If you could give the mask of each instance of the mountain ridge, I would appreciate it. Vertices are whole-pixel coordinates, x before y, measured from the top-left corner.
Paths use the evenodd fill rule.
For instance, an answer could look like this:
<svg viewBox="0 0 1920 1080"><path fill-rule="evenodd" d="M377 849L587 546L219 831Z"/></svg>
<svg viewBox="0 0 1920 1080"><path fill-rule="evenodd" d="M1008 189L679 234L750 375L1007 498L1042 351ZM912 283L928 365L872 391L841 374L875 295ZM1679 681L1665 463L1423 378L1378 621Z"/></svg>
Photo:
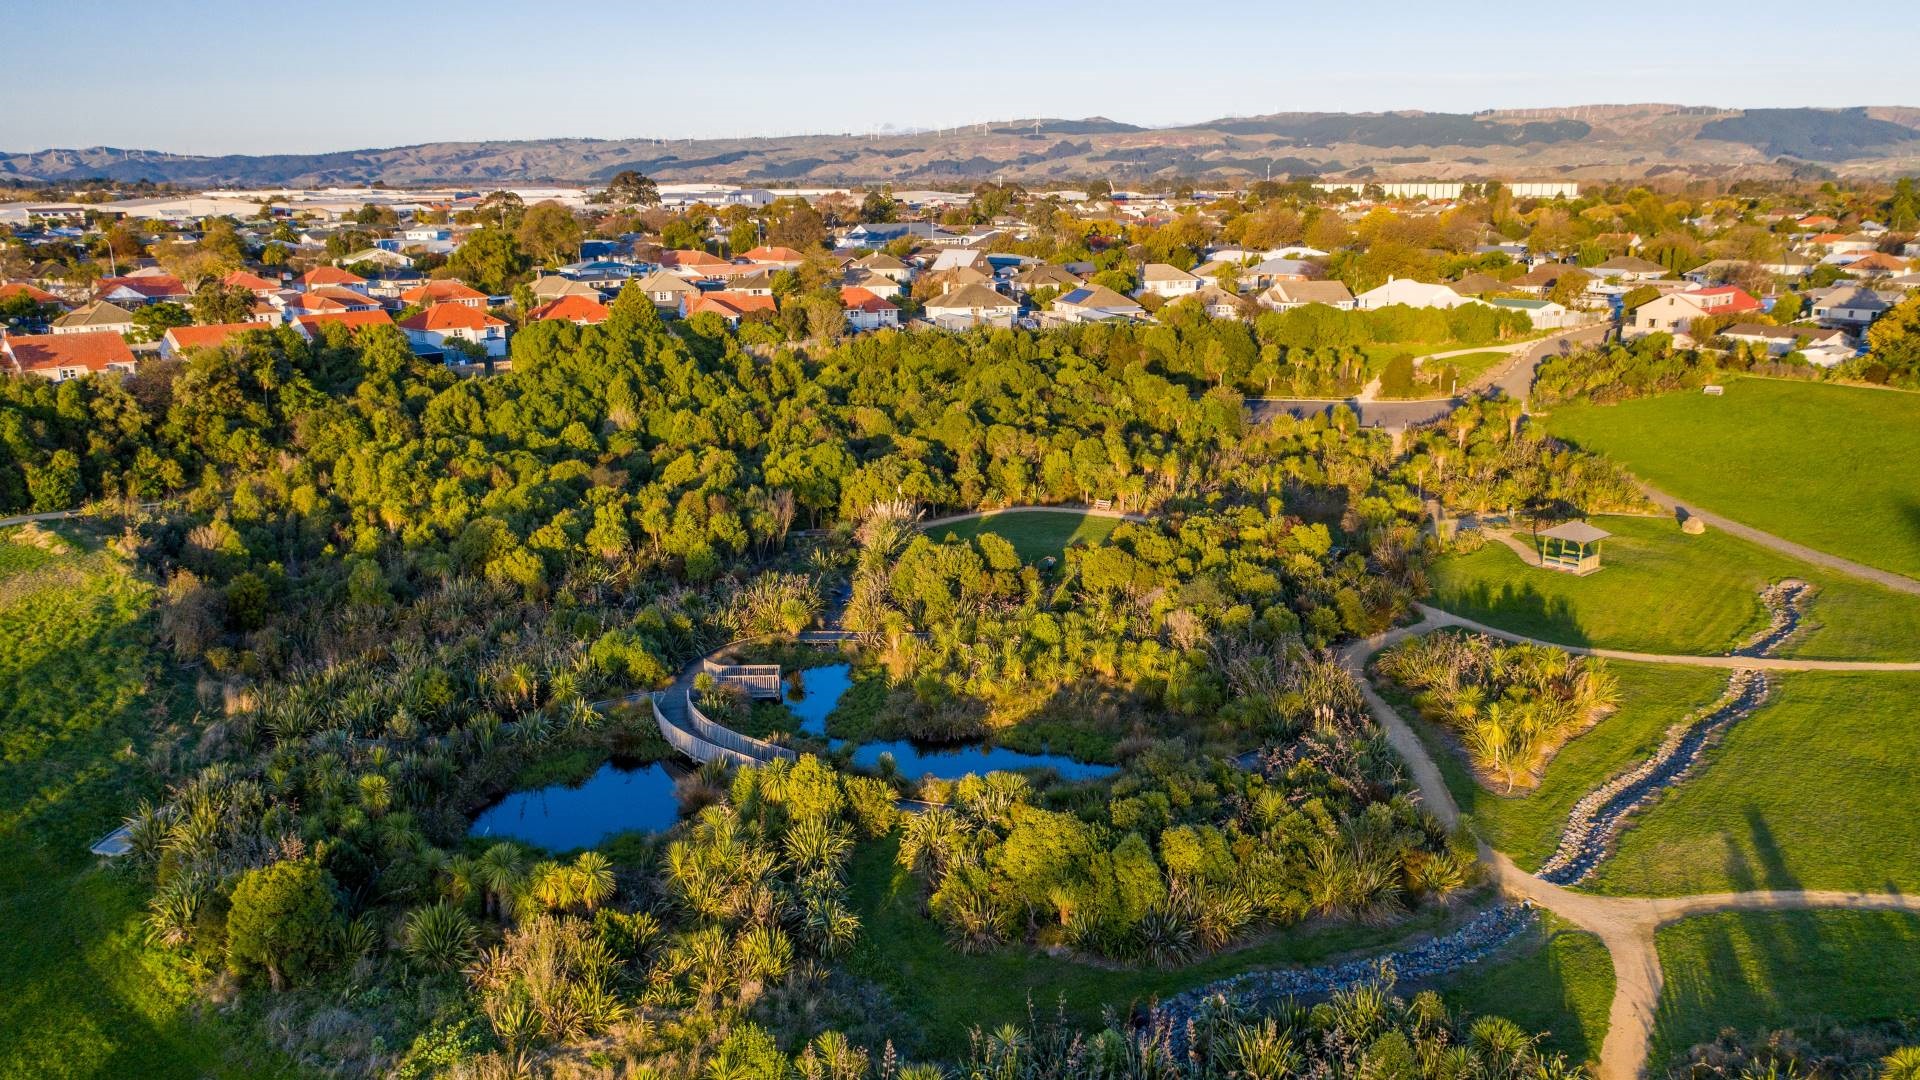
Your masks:
<svg viewBox="0 0 1920 1080"><path fill-rule="evenodd" d="M1582 105L1458 113L1405 110L1370 112L1285 111L1148 128L1100 116L990 121L953 128L855 134L673 140L571 137L511 140L456 140L299 154L199 155L103 146L0 153L0 181L51 183L97 178L193 185L483 184L513 182L592 183L635 168L663 181L714 181L762 185L891 183L907 187L1001 179L1035 183L1099 176L1124 181L1176 176L1220 182L1307 173L1399 179L1506 178L1628 180L1654 176L1773 177L1829 172L1867 177L1920 171L1920 108L1905 106L1761 109L1647 103Z"/></svg>

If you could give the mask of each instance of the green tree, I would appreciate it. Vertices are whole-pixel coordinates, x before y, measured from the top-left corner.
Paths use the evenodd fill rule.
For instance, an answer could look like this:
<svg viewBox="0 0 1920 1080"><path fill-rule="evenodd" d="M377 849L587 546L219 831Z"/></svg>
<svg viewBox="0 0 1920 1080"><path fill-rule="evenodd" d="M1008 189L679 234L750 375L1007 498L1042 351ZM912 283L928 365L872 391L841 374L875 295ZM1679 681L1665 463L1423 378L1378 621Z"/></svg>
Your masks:
<svg viewBox="0 0 1920 1080"><path fill-rule="evenodd" d="M338 924L333 878L315 862L284 860L245 872L234 889L227 920L227 950L229 963L238 973L264 969L274 990L284 989L292 979L298 979L328 953Z"/></svg>
<svg viewBox="0 0 1920 1080"><path fill-rule="evenodd" d="M189 303L194 320L203 325L245 322L251 315L254 298L249 290L236 286L227 286L216 280L210 280L201 286L194 294Z"/></svg>
<svg viewBox="0 0 1920 1080"><path fill-rule="evenodd" d="M657 206L661 201L656 182L636 170L623 170L612 177L605 190L595 197L595 201L622 206Z"/></svg>
<svg viewBox="0 0 1920 1080"><path fill-rule="evenodd" d="M515 234L519 248L536 261L549 266L556 266L568 261L578 249L584 234L581 224L571 211L556 202L549 200L539 203L527 210Z"/></svg>
<svg viewBox="0 0 1920 1080"><path fill-rule="evenodd" d="M496 295L509 292L512 286L527 270L528 261L511 234L495 228L483 228L472 233L448 259L445 268L448 275L456 277L477 289Z"/></svg>
<svg viewBox="0 0 1920 1080"><path fill-rule="evenodd" d="M159 340L169 328L190 325L194 320L185 306L171 301L142 306L133 312L132 317L134 330L131 336L137 341L150 342Z"/></svg>

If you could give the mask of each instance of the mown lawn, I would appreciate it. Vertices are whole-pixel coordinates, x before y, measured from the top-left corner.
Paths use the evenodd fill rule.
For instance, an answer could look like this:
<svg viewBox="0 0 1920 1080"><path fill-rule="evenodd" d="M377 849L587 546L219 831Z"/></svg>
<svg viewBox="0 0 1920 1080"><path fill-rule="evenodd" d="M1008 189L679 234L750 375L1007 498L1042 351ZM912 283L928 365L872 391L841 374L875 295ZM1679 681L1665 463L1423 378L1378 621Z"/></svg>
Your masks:
<svg viewBox="0 0 1920 1080"><path fill-rule="evenodd" d="M1903 913L1820 910L1792 912L1733 912L1692 917L1661 928L1656 938L1665 982L1649 1062L1653 1076L1682 1061L1691 1046L1710 1041L1725 1027L1747 1036L1766 1031L1827 1022L1850 1026L1913 1017L1920 998L1920 917Z"/></svg>
<svg viewBox="0 0 1920 1080"><path fill-rule="evenodd" d="M1544 1033L1543 1049L1564 1055L1573 1063L1597 1061L1608 1026L1615 979L1610 957L1598 936L1574 929L1549 915L1543 926L1518 947L1513 955L1457 973L1436 984L1450 1008L1476 1016L1497 1015L1510 1019L1526 1031Z"/></svg>
<svg viewBox="0 0 1920 1080"><path fill-rule="evenodd" d="M1620 681L1620 708L1592 728L1566 743L1548 764L1540 785L1534 791L1510 796L1488 790L1474 778L1458 748L1440 729L1421 720L1408 697L1390 684L1380 683L1383 694L1412 724L1436 760L1457 805L1488 844L1510 856L1523 869L1534 871L1555 849L1574 803L1612 776L1653 753L1669 728L1690 712L1717 699L1726 686L1726 671L1671 665L1612 662L1608 666Z"/></svg>
<svg viewBox="0 0 1920 1080"><path fill-rule="evenodd" d="M1686 392L1630 401L1613 406L1560 406L1545 419L1551 433L1611 456L1669 494L1740 522L1843 557L1911 576L1920 576L1920 489L1913 482L1913 463L1920 460L1920 394L1743 377L1728 385L1722 397Z"/></svg>
<svg viewBox="0 0 1920 1080"><path fill-rule="evenodd" d="M965 1051L970 1028L988 1029L1026 1019L1029 999L1040 1016L1049 1018L1062 1000L1071 1021L1089 1027L1099 1025L1104 1005L1121 1010L1243 971L1267 967L1318 963L1342 953L1385 948L1410 935L1450 928L1463 913L1432 907L1410 921L1388 927L1329 925L1281 930L1253 944L1181 968L1169 970L1098 966L1052 957L1025 947L1005 948L983 955L962 954L948 945L939 926L921 912L918 882L893 862L897 842L890 839L861 847L852 860L850 879L853 902L862 922L862 935L848 966L852 973L878 983L891 994L907 1038L918 1042L905 1052L914 1058L949 1060Z"/></svg>
<svg viewBox="0 0 1920 1080"><path fill-rule="evenodd" d="M1696 773L1641 814L1622 836L1616 853L1600 867L1593 881L1594 890L1624 894L1673 895L1762 888L1920 890L1920 769L1920 673L1793 672L1777 675L1772 697L1761 710L1734 725L1706 755Z"/></svg>
<svg viewBox="0 0 1920 1080"><path fill-rule="evenodd" d="M0 1033L0 1077L85 1076L195 1077L274 1075L279 1062L237 1059L215 1025L199 1023L187 1012L188 988L176 964L143 944L143 889L126 867L100 867L85 847L114 826L140 796L155 792L140 758L152 730L185 704L182 689L150 645L151 590L125 573L114 557L87 543L90 549L43 560L0 546L0 621Z"/></svg>
<svg viewBox="0 0 1920 1080"><path fill-rule="evenodd" d="M1920 596L1903 594L1807 564L1714 529L1697 536L1686 535L1672 519L1608 516L1592 520L1614 536L1603 542L1603 570L1583 578L1530 566L1506 545L1491 541L1475 552L1444 557L1432 568L1433 605L1503 629L1560 643L1661 653L1705 655L1726 653L1767 624L1758 592L1781 579L1796 578L1816 585L1801 632L1780 649L1780 655L1824 659L1920 659Z"/></svg>
<svg viewBox="0 0 1920 1080"><path fill-rule="evenodd" d="M1010 542L1022 559L1030 563L1049 556L1059 557L1070 544L1097 545L1105 540L1119 523L1119 519L1079 514L1029 511L1009 511L940 527L934 530L935 539L954 537L970 539L985 532L995 533Z"/></svg>

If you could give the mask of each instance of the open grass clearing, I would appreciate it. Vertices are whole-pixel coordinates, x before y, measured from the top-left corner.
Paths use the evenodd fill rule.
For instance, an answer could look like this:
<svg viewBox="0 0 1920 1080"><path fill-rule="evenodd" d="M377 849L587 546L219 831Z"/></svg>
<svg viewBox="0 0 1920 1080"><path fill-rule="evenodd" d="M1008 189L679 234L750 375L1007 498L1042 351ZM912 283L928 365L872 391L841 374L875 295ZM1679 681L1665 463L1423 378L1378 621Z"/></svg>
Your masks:
<svg viewBox="0 0 1920 1080"><path fill-rule="evenodd" d="M1842 557L1910 576L1920 576L1920 489L1913 483L1913 464L1920 459L1920 394L1789 381L1741 378L1729 384L1721 397L1689 391L1629 401L1612 406L1562 405L1545 418L1550 431L1584 448L1608 454L1669 494L1747 525Z"/></svg>
<svg viewBox="0 0 1920 1080"><path fill-rule="evenodd" d="M983 533L994 533L1008 541L1024 561L1031 563L1050 556L1058 558L1067 547L1076 544L1096 545L1103 542L1120 523L1119 519L1091 515L1045 511L1007 511L937 527L930 531L936 539L957 538L970 539Z"/></svg>
<svg viewBox="0 0 1920 1080"><path fill-rule="evenodd" d="M1905 913L1816 910L1789 912L1730 912L1692 917L1661 928L1656 938L1665 981L1648 1066L1654 1076L1683 1061L1690 1047L1711 1040L1724 1028L1745 1036L1785 1028L1809 1029L1827 1023L1854 1026L1913 1017L1920 998L1920 916Z"/></svg>
<svg viewBox="0 0 1920 1080"><path fill-rule="evenodd" d="M1732 726L1718 745L1709 749L1693 776L1661 797L1624 832L1614 856L1602 863L1591 884L1596 891L1640 895L1673 895L1758 889L1827 889L1912 892L1920 886L1920 774L1912 764L1920 758L1920 673L1794 672L1776 675L1771 699L1759 711Z"/></svg>
<svg viewBox="0 0 1920 1080"><path fill-rule="evenodd" d="M1448 733L1420 718L1409 697L1398 687L1383 681L1379 687L1402 715L1408 718L1436 761L1457 805L1485 840L1531 873L1554 852L1574 804L1609 778L1651 755L1670 727L1692 711L1717 699L1726 686L1726 671L1670 665L1610 662L1608 667L1620 683L1620 707L1591 728L1563 745L1547 765L1539 786L1531 792L1508 796L1485 788L1475 779L1462 751Z"/></svg>
<svg viewBox="0 0 1920 1080"><path fill-rule="evenodd" d="M890 839L861 847L851 863L852 902L862 921L862 936L847 966L852 973L878 983L890 993L906 1028L911 1029L920 1044L908 1053L919 1059L950 1059L965 1051L970 1028L986 1030L1026 1019L1029 1000L1043 1019L1062 1001L1071 1021L1089 1028L1099 1025L1104 1006L1126 1009L1241 972L1260 968L1321 963L1351 952L1380 950L1420 932L1445 932L1468 914L1462 909L1428 908L1405 922L1383 928L1334 923L1281 929L1242 947L1175 969L1100 966L1052 956L1027 947L1008 947L975 956L958 952L947 943L941 928L921 911L920 883L893 862L897 842Z"/></svg>
<svg viewBox="0 0 1920 1080"><path fill-rule="evenodd" d="M1768 621L1758 593L1775 582L1794 577L1816 586L1800 631L1780 649L1780 655L1816 659L1920 660L1920 599L1807 564L1714 529L1687 536L1670 517L1605 516L1592 520L1614 536L1603 542L1602 570L1583 577L1528 565L1507 545L1491 540L1477 551L1440 558L1432 570L1433 604L1446 610L1500 628L1562 644L1691 655L1720 655L1743 643ZM1516 537L1526 544L1530 534L1517 530Z"/></svg>
<svg viewBox="0 0 1920 1080"><path fill-rule="evenodd" d="M151 590L128 574L91 536L62 527L73 553L26 563L7 552L4 602L0 602L0 1033L0 1077L63 1075L178 1077L279 1075L280 1061L240 1050L229 1023L198 1021L189 1010L190 989L177 962L144 944L143 890L126 867L98 865L86 845L115 826L141 795L155 792L140 758L154 730L186 707L184 689L151 645Z"/></svg>
<svg viewBox="0 0 1920 1080"><path fill-rule="evenodd" d="M1542 925L1502 956L1439 980L1435 985L1450 1008L1477 1016L1500 1015L1527 1031L1544 1033L1542 1045L1547 1052L1564 1054L1571 1063L1597 1062L1607 1029L1615 979L1610 956L1598 936L1575 929L1547 914Z"/></svg>

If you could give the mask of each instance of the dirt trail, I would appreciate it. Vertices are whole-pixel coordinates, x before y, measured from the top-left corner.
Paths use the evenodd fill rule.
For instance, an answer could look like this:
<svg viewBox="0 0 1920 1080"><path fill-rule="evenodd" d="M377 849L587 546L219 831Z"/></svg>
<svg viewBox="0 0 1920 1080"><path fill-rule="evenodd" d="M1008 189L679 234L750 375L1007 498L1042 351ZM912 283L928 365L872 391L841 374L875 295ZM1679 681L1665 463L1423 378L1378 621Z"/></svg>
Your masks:
<svg viewBox="0 0 1920 1080"><path fill-rule="evenodd" d="M1838 661L1728 655L1715 656L1647 653L1569 645L1529 637L1472 620L1426 605L1420 605L1421 614L1436 625L1464 628L1515 642L1547 646L1578 655L1599 657L1626 661L1734 669L1797 671L1858 671L1909 672L1920 671L1920 661Z"/></svg>
<svg viewBox="0 0 1920 1080"><path fill-rule="evenodd" d="M1920 896L1809 890L1721 893L1667 898L1605 897L1581 893L1546 882L1520 869L1509 857L1482 844L1479 854L1495 884L1508 895L1530 901L1598 937L1609 952L1617 980L1598 1069L1599 1080L1635 1080L1644 1074L1663 982L1654 933L1661 925L1691 916L1729 910L1782 910L1816 908L1910 911L1920 915ZM1349 644L1340 654L1341 665L1357 680L1369 707L1393 747L1406 762L1425 803L1450 828L1459 822L1459 812L1437 765L1409 724L1379 695L1366 676L1365 664L1375 653L1403 639L1446 626L1464 625L1510 639L1525 640L1422 606L1422 621ZM1649 657L1653 660L1680 663L1724 659L1743 666L1756 666L1756 658ZM1880 670L1920 669L1920 665L1894 665Z"/></svg>

